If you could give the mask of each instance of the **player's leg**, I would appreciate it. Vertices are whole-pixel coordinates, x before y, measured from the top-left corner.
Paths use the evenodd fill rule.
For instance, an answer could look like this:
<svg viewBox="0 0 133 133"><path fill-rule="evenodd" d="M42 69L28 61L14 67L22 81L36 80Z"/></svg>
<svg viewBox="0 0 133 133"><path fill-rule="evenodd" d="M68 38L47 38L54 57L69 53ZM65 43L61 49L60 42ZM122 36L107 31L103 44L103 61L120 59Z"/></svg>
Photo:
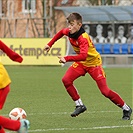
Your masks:
<svg viewBox="0 0 133 133"><path fill-rule="evenodd" d="M107 84L104 71L102 67L100 66L92 68L93 70L90 74L94 80L95 80L97 84L99 89L104 96L108 98L116 105L123 109L123 119L127 119L126 120L130 119L130 116L132 112L131 108L127 105L126 104L122 98L121 98L119 94L109 88Z"/></svg>
<svg viewBox="0 0 133 133"><path fill-rule="evenodd" d="M29 122L26 120L22 121L24 120L20 121L17 121L11 120L8 118L7 118L0 116L0 133L5 133L4 128L9 130L18 131L20 133L27 133ZM7 96L10 90L9 84L8 86L4 87L6 88L0 89L0 109L2 109L5 102Z"/></svg>
<svg viewBox="0 0 133 133"><path fill-rule="evenodd" d="M0 133L5 133L5 131L3 127L1 125L0 127Z"/></svg>
<svg viewBox="0 0 133 133"><path fill-rule="evenodd" d="M0 122L1 128L2 126L5 130L6 129L14 131L17 131L19 133L27 133L29 125L29 121L24 119L20 120L21 121L16 120L12 120L8 118L1 116L0 117Z"/></svg>
<svg viewBox="0 0 133 133"><path fill-rule="evenodd" d="M6 100L6 98L10 90L9 84L8 86L4 87L6 88L0 89L0 111L2 109ZM0 128L0 133L5 133L4 129L1 125Z"/></svg>
<svg viewBox="0 0 133 133"><path fill-rule="evenodd" d="M11 81L9 76L6 70L2 64L0 62L0 109L2 109L6 100L6 98L10 90L10 85Z"/></svg>
<svg viewBox="0 0 133 133"><path fill-rule="evenodd" d="M1 89L0 90L0 109L2 109L6 100L6 98L10 90L10 86L8 84L5 88Z"/></svg>
<svg viewBox="0 0 133 133"><path fill-rule="evenodd" d="M112 90L108 88L106 81L106 79L102 79L97 81L96 81L99 88L101 92L104 96L108 98L116 105L123 109L123 115L122 119L127 120L129 120L132 112L132 110L124 101L120 96L119 94Z"/></svg>
<svg viewBox="0 0 133 133"><path fill-rule="evenodd" d="M20 122L15 120L12 120L8 118L1 116L0 117L0 124L3 128L15 131L19 130L20 126Z"/></svg>
<svg viewBox="0 0 133 133"><path fill-rule="evenodd" d="M5 102L7 96L10 90L9 84L8 86L4 87L6 88L0 89L0 109L2 109ZM0 124L0 133L5 133L4 129ZM0 119L0 121L1 121L1 120Z"/></svg>
<svg viewBox="0 0 133 133"><path fill-rule="evenodd" d="M79 77L85 75L86 72L85 71L82 67L79 66L79 64L75 63L73 65L69 67L69 68L66 72L63 78L62 77L62 81L68 93L75 102L76 106L75 110L71 115L72 117L76 117L77 116L81 113L83 113L86 109L85 104L84 106L80 98L80 97L76 88L73 84L73 81Z"/></svg>

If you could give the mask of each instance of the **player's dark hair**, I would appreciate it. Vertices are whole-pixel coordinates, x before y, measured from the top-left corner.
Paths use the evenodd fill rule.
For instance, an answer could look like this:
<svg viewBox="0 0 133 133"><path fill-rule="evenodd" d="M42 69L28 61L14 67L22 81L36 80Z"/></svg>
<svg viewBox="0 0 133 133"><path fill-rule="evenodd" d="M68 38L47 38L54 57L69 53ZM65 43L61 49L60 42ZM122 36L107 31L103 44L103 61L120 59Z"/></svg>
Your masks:
<svg viewBox="0 0 133 133"><path fill-rule="evenodd" d="M82 23L82 16L78 13L74 13L76 12L69 14L70 15L66 18L70 24L71 20L72 21L76 20L77 21L80 23Z"/></svg>

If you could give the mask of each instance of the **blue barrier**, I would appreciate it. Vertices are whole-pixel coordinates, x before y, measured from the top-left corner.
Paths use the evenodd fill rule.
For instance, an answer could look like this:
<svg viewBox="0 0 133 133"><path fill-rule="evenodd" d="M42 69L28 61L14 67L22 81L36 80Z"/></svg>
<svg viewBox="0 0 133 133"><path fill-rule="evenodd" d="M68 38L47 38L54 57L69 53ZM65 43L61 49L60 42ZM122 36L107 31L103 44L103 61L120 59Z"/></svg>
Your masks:
<svg viewBox="0 0 133 133"><path fill-rule="evenodd" d="M95 44L96 50L101 54L133 54L133 44L128 44L124 43L126 44Z"/></svg>

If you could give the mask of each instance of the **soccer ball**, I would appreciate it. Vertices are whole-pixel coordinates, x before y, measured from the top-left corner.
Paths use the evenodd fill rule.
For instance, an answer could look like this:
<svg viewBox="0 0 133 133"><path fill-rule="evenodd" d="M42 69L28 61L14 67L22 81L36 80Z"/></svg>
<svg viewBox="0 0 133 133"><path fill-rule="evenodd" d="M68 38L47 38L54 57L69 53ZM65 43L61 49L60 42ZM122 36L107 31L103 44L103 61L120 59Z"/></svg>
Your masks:
<svg viewBox="0 0 133 133"><path fill-rule="evenodd" d="M17 107L17 108L12 109L9 114L9 118L12 120L17 120L26 119L27 115L24 109L20 108Z"/></svg>

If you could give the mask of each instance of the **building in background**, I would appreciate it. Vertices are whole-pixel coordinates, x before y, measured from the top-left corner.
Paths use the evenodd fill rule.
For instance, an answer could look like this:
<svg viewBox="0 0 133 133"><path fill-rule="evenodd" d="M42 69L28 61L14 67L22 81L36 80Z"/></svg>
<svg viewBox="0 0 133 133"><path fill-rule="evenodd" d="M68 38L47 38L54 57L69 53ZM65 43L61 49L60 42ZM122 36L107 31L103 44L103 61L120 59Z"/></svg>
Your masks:
<svg viewBox="0 0 133 133"><path fill-rule="evenodd" d="M33 0L0 0L0 28L2 32L0 33L0 37L8 38L13 37L11 38L21 37L25 37L30 38L34 37L38 38L45 37L51 37L58 31L64 27L66 27L66 20L63 11L59 10L55 10L54 7L58 6L59 7L66 6L64 7L73 6L79 7L86 6L84 7L91 6L97 6L105 5L103 6L110 5L132 5L133 1L133 0L81 0Z"/></svg>
<svg viewBox="0 0 133 133"><path fill-rule="evenodd" d="M9 37L46 37L50 36L51 28L52 22L53 24L52 17L53 17L52 10L53 6L52 4L52 0L43 0L45 1L39 0L0 0L0 27L2 32L0 33L0 37L8 38Z"/></svg>

